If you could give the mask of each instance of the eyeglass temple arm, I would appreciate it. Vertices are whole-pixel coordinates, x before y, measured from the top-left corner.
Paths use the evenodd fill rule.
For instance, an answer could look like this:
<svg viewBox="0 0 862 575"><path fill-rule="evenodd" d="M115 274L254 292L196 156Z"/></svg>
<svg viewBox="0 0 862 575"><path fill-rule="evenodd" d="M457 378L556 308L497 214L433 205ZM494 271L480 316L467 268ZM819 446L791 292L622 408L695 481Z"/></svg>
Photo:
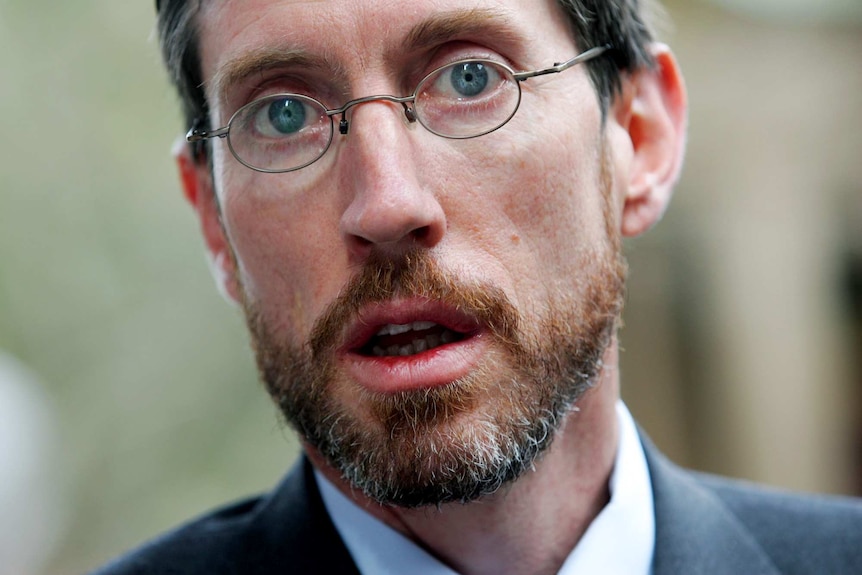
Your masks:
<svg viewBox="0 0 862 575"><path fill-rule="evenodd" d="M386 100L402 104L407 118L411 123L416 121L415 112L406 104L415 100L415 96L398 97L383 95L360 98L348 102L340 108L326 111L326 116L342 115L339 124L339 131L343 134L347 133L349 124L345 117L346 111L356 105L376 100ZM597 57L610 49L610 44L593 48L582 53L563 63L558 63L551 67L535 71L523 72L512 74L515 80L522 81L535 77L562 72L576 65ZM186 140L190 143L198 142L207 139L218 137L222 138L226 137L229 130L228 126L209 131L203 130L193 126L186 135Z"/></svg>
<svg viewBox="0 0 862 575"><path fill-rule="evenodd" d="M558 73L562 72L578 64L592 59L602 54L611 49L609 45L595 47L580 54L569 60L562 63L557 63L551 67L535 71L523 72L512 74L516 81L523 81L534 77Z"/></svg>
<svg viewBox="0 0 862 575"><path fill-rule="evenodd" d="M192 143L201 141L207 139L218 137L225 138L229 130L227 126L219 129L209 131L201 130L194 126L193 126L186 135L187 142Z"/></svg>

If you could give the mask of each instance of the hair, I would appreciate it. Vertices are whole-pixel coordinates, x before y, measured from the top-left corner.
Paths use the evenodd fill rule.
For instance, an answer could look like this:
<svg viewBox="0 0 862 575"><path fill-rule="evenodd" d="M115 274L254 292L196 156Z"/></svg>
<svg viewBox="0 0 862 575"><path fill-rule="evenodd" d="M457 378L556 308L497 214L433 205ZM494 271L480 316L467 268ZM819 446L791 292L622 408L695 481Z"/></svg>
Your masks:
<svg viewBox="0 0 862 575"><path fill-rule="evenodd" d="M649 47L655 36L649 22L653 11L658 8L658 0L557 0L568 16L580 51L607 44L613 49L603 56L586 63L593 83L598 95L602 113L604 118L615 97L621 90L623 76L654 65L654 60ZM208 128L209 108L204 91L198 45L197 14L203 0L157 0L158 21L157 26L163 58L171 80L179 94L187 127ZM202 142L198 142L192 150L198 158L205 150Z"/></svg>

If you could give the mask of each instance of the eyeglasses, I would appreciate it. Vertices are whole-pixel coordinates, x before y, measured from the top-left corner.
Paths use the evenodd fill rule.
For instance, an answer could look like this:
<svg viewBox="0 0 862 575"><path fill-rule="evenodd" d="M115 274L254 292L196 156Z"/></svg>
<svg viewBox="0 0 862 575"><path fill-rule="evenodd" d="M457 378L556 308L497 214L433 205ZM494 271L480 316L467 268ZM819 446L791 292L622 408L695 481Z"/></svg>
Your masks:
<svg viewBox="0 0 862 575"><path fill-rule="evenodd" d="M334 116L340 116L339 133L346 135L350 128L345 113L354 106L374 101L387 101L402 105L408 123L418 122L433 134L450 139L466 139L478 137L497 130L507 123L518 110L521 99L521 82L534 77L558 73L597 57L609 50L609 45L588 50L569 60L541 70L516 72L500 62L481 59L461 60L436 69L422 79L411 95L402 97L387 95L370 96L349 101L339 108L330 109L314 98L299 94L272 94L253 101L236 111L224 127L208 131L193 127L187 134L187 142L197 142L213 138L226 138L230 151L239 162L253 170L269 173L289 172L301 169L320 159L331 145L334 132Z"/></svg>

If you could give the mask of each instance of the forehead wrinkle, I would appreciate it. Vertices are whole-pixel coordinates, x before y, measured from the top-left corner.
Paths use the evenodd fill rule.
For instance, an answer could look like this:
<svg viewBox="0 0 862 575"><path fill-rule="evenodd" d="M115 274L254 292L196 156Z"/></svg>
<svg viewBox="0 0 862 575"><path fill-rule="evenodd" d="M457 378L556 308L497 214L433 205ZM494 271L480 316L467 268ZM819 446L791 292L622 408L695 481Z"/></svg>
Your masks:
<svg viewBox="0 0 862 575"><path fill-rule="evenodd" d="M473 9L454 10L436 14L414 26L399 45L390 47L388 51L391 53L400 54L419 51L432 48L448 41L460 39L479 39L510 47L521 47L524 43L523 34L512 24L512 20L506 17L504 9L494 9L473 8Z"/></svg>
<svg viewBox="0 0 862 575"><path fill-rule="evenodd" d="M315 55L294 47L265 46L244 52L230 59L219 68L208 83L221 102L226 101L229 92L232 87L245 81L252 76L265 73L270 70L282 68L300 68L308 70L323 70L337 79L344 76L343 67L324 55Z"/></svg>

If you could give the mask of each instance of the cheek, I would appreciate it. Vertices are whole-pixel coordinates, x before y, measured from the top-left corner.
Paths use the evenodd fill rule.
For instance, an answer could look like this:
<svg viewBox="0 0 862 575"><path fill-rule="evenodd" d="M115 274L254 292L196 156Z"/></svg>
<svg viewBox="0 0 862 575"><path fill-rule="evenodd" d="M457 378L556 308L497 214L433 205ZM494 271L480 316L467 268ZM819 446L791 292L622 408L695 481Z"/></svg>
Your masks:
<svg viewBox="0 0 862 575"><path fill-rule="evenodd" d="M487 139L490 145L465 151L464 156L472 161L458 163L463 182L473 182L460 196L462 200L456 211L462 214L459 225L451 216L452 234L465 229L471 241L484 246L485 252L505 266L507 274L517 283L517 292L534 294L539 290L570 289L572 281L605 244L606 236L601 177L601 147L598 121L595 126L586 126L577 131L582 137L572 137L564 144L554 130L515 139L501 132L499 138Z"/></svg>
<svg viewBox="0 0 862 575"><path fill-rule="evenodd" d="M523 202L511 207L508 214L523 235L523 250L532 273L525 274L525 281L529 281L534 291L540 289L549 295L565 293L581 296L585 286L584 281L590 273L592 265L605 250L607 245L601 198L596 173L585 170L579 173L564 173L548 170L531 191L534 197L531 208L525 208Z"/></svg>
<svg viewBox="0 0 862 575"><path fill-rule="evenodd" d="M258 174L249 170L249 174L223 179L231 193L222 199L225 227L237 261L239 278L246 298L257 306L267 319L300 342L310 331L314 320L333 297L332 287L343 285L347 280L343 275L347 263L339 260L345 253L333 244L334 235L326 230L337 230L337 225L324 202L313 202L314 195L293 193L284 187L289 180L282 175Z"/></svg>
<svg viewBox="0 0 862 575"><path fill-rule="evenodd" d="M591 252L605 238L604 193L602 179L602 145L600 117L596 109L596 114L583 114L578 117L544 122L546 129L539 137L538 152L526 159L530 162L521 166L522 187L527 191L528 199L511 204L511 215L532 231L533 248L543 254L545 261L564 266L572 261L573 256ZM585 102L579 109L591 109Z"/></svg>

